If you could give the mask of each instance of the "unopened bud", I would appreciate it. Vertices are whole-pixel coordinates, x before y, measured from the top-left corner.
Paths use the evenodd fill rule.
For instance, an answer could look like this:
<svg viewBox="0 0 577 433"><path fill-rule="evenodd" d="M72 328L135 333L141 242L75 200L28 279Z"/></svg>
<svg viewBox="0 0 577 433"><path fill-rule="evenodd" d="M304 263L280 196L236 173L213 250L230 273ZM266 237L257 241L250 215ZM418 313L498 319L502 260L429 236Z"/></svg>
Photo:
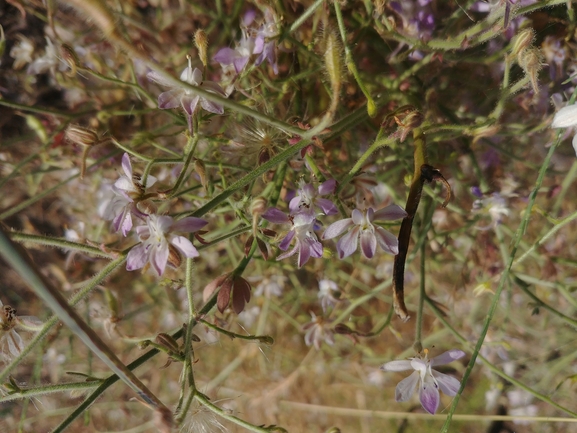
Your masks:
<svg viewBox="0 0 577 433"><path fill-rule="evenodd" d="M523 69L525 73L529 78L534 92L537 94L539 93L538 80L538 74L542 67L543 63L543 57L539 49L535 48L530 48L522 51L518 57L519 66Z"/></svg>
<svg viewBox="0 0 577 433"><path fill-rule="evenodd" d="M65 131L65 140L82 146L83 147L81 159L81 165L80 178L83 179L86 171L86 162L90 148L101 141L97 134L91 130L71 123Z"/></svg>
<svg viewBox="0 0 577 433"><path fill-rule="evenodd" d="M266 211L267 201L264 197L260 196L255 198L252 202L250 206L250 211L252 215L252 221L253 233L256 238L256 232L257 228L261 215Z"/></svg>
<svg viewBox="0 0 577 433"><path fill-rule="evenodd" d="M182 262L182 258L180 253L179 252L173 245L169 245L169 249L168 264L174 268L179 268Z"/></svg>
<svg viewBox="0 0 577 433"><path fill-rule="evenodd" d="M206 167L203 161L199 159L194 159L194 167L195 171L199 176L202 185L206 192L208 184L206 171Z"/></svg>
<svg viewBox="0 0 577 433"><path fill-rule="evenodd" d="M533 29L529 27L522 30L515 36L513 43L512 52L512 56L517 57L525 50L529 48L532 44L535 37L535 33Z"/></svg>
<svg viewBox="0 0 577 433"><path fill-rule="evenodd" d="M325 64L326 72L329 79L332 96L331 111L336 110L337 105L340 95L343 80L344 68L344 49L336 29L328 24L323 33L323 42L322 46L324 51L323 55Z"/></svg>
<svg viewBox="0 0 577 433"><path fill-rule="evenodd" d="M73 48L66 44L62 44L61 49L60 47L62 58L69 66L71 70L68 74L71 77L75 76L77 72L77 66L79 65L79 61L77 56Z"/></svg>
<svg viewBox="0 0 577 433"><path fill-rule="evenodd" d="M199 57L205 68L207 67L208 61L208 39L207 35L205 31L201 29L196 31L194 38L194 42L199 54Z"/></svg>
<svg viewBox="0 0 577 433"><path fill-rule="evenodd" d="M169 335L165 333L159 333L156 337L155 339L156 343L162 346L168 350L172 352L177 353L179 352L179 347L178 343L174 340L174 338Z"/></svg>
<svg viewBox="0 0 577 433"><path fill-rule="evenodd" d="M65 132L65 139L70 142L78 144L84 146L92 146L100 142L98 135L94 131L80 126L75 124L70 124L67 128Z"/></svg>

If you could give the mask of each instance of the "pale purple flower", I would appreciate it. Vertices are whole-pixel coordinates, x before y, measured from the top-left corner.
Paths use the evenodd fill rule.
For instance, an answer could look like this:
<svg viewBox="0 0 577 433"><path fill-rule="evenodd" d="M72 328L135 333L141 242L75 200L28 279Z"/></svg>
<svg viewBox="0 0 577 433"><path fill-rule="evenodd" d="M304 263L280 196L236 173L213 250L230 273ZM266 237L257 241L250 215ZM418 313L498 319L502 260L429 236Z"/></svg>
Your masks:
<svg viewBox="0 0 577 433"><path fill-rule="evenodd" d="M141 243L132 248L128 254L127 261L127 270L130 271L143 268L147 263L151 264L160 277L163 273L169 258L169 250L171 246L188 258L198 257L199 253L187 237L174 234L179 232L188 233L197 231L207 224L205 220L193 217L189 217L176 221L170 216L149 215L147 219L147 224L136 228Z"/></svg>
<svg viewBox="0 0 577 433"><path fill-rule="evenodd" d="M262 51L258 58L257 58L254 65L259 66L265 59L271 65L275 74L278 74L278 68L276 52L276 42L273 38L278 35L278 27L271 9L267 8L265 12L265 22L258 32L256 38L257 44L263 44Z"/></svg>
<svg viewBox="0 0 577 433"><path fill-rule="evenodd" d="M302 267L308 260L311 256L317 258L322 257L323 247L314 231L314 227L316 220L314 212L308 211L300 212L294 215L287 215L278 209L274 208L270 208L261 216L266 220L278 224L291 224L292 228L278 246L282 251L286 251L294 238L296 240L293 249L284 253L277 257L277 261L291 256L298 252L298 267Z"/></svg>
<svg viewBox="0 0 577 433"><path fill-rule="evenodd" d="M491 224L484 226L478 226L477 229L482 230L488 230L502 223L503 219L509 215L510 211L508 207L506 196L499 193L495 192L488 196L483 195L478 187L473 187L472 190L473 194L480 198L473 203L472 210L474 214L488 215L491 220Z"/></svg>
<svg viewBox="0 0 577 433"><path fill-rule="evenodd" d="M318 208L326 215L332 215L338 213L336 205L331 201L320 196L334 193L336 186L336 180L330 179L319 185L318 190L310 183L306 184L301 180L299 183L299 188L296 195L289 203L289 209L291 214L295 214L302 210Z"/></svg>
<svg viewBox="0 0 577 433"><path fill-rule="evenodd" d="M263 51L264 43L264 38L254 34L254 30L248 28L254 20L256 15L255 10L249 10L243 17L241 24L242 36L235 49L227 47L220 49L212 59L224 66L233 65L237 74L241 72L246 66L252 54L259 54Z"/></svg>
<svg viewBox="0 0 577 433"><path fill-rule="evenodd" d="M337 285L334 281L327 279L323 279L319 281L319 288L318 297L320 301L323 312L325 312L330 307L334 307L339 301L340 292Z"/></svg>
<svg viewBox="0 0 577 433"><path fill-rule="evenodd" d="M349 230L337 243L337 249L340 259L344 259L356 251L359 239L362 253L366 258L372 258L376 251L377 243L384 251L394 255L398 254L398 241L395 236L381 227L372 225L374 220L396 220L406 217L407 213L397 205L390 205L375 212L370 206L365 212L357 209L353 210L351 218L343 219L332 224L327 228L322 237L324 239L331 239Z"/></svg>
<svg viewBox="0 0 577 433"><path fill-rule="evenodd" d="M312 320L302 327L306 331L305 336L305 344L308 346L313 346L319 351L320 346L323 341L331 346L335 343L334 332L330 324L330 322L321 317L317 317L313 312L310 312Z"/></svg>
<svg viewBox="0 0 577 433"><path fill-rule="evenodd" d="M157 179L153 176L149 175L146 181L146 185L142 185L140 176L134 173L132 167L129 155L125 153L122 158L122 168L124 172L111 188L115 196L111 199L103 213L103 218L107 220L112 220L115 232L121 231L124 237L133 227L132 215L135 215L143 219L147 216L136 207L135 199L142 195L147 187L153 186Z"/></svg>
<svg viewBox="0 0 577 433"><path fill-rule="evenodd" d="M167 87L172 87L172 89L160 94L158 98L158 104L160 109L171 109L181 106L185 112L188 122L189 128L192 132L192 117L196 110L199 103L202 108L214 114L223 114L224 110L223 106L198 95L193 91L181 86L175 86L153 71L148 73L147 76L150 80ZM202 72L197 68L192 68L190 56L188 60L188 65L182 72L180 76L180 80L194 86L201 87L208 91L225 97L226 95L224 91L219 84L211 81L203 81L202 76Z"/></svg>
<svg viewBox="0 0 577 433"><path fill-rule="evenodd" d="M452 397L455 396L460 386L460 382L453 377L439 372L432 369L432 367L446 364L465 356L464 352L460 350L454 349L445 352L440 355L429 360L428 357L428 350L424 349L424 357L419 356L405 360L399 360L388 362L381 366L381 369L385 371L401 371L414 370L412 374L398 383L395 392L395 398L397 402L403 402L408 400L413 394L418 386L420 400L422 407L431 414L435 414L440 403L439 389L445 394Z"/></svg>

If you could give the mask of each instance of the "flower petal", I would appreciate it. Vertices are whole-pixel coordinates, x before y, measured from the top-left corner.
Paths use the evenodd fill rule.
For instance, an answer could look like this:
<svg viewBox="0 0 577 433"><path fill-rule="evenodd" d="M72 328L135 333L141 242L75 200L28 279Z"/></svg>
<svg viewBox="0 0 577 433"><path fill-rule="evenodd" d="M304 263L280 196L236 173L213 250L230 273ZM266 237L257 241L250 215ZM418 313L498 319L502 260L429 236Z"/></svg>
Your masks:
<svg viewBox="0 0 577 433"><path fill-rule="evenodd" d="M223 65L228 65L232 64L238 55L237 51L229 47L225 47L220 49L213 57L213 60Z"/></svg>
<svg viewBox="0 0 577 433"><path fill-rule="evenodd" d="M411 361L409 360L396 360L385 363L380 368L385 371L401 371L412 370L413 368L411 365Z"/></svg>
<svg viewBox="0 0 577 433"><path fill-rule="evenodd" d="M169 242L173 245L179 250L188 258L194 258L200 256L197 250L190 241L190 240L183 236L176 236Z"/></svg>
<svg viewBox="0 0 577 433"><path fill-rule="evenodd" d="M317 198L315 202L317 206L321 208L324 214L328 216L333 215L338 213L338 210L336 206L333 202L328 199L321 198Z"/></svg>
<svg viewBox="0 0 577 433"><path fill-rule="evenodd" d="M441 354L431 359L431 367L447 364L453 361L461 358L465 356L465 352L457 349L452 349Z"/></svg>
<svg viewBox="0 0 577 433"><path fill-rule="evenodd" d="M141 244L137 245L130 250L127 257L127 263L126 267L127 271L131 271L143 268L148 260L148 256L147 249L145 245L141 243Z"/></svg>
<svg viewBox="0 0 577 433"><path fill-rule="evenodd" d="M309 244L305 242L299 242L298 268L299 266L299 268L303 266L309 259L311 255L311 248Z"/></svg>
<svg viewBox="0 0 577 433"><path fill-rule="evenodd" d="M430 380L426 380L423 384L420 393L420 401L422 406L425 410L431 414L435 414L438 408L440 401L440 397L439 392L431 377Z"/></svg>
<svg viewBox="0 0 577 433"><path fill-rule="evenodd" d="M553 128L565 128L577 125L577 104L573 104L562 108L556 113L553 119L551 126Z"/></svg>
<svg viewBox="0 0 577 433"><path fill-rule="evenodd" d="M194 113L199 102L200 98L198 95L194 96L188 95L183 95L181 98L181 104L183 108L188 116L192 116Z"/></svg>
<svg viewBox="0 0 577 433"><path fill-rule="evenodd" d="M376 239L380 247L386 252L390 253L394 255L398 254L399 251L398 246L398 239L392 234L381 227L376 226L375 231Z"/></svg>
<svg viewBox="0 0 577 433"><path fill-rule="evenodd" d="M416 388L417 384L419 380L419 376L418 372L413 372L411 375L399 382L395 390L395 400L398 402L403 402L408 400L413 394Z"/></svg>
<svg viewBox="0 0 577 433"><path fill-rule="evenodd" d="M216 114L221 115L224 113L224 109L222 105L208 100L204 98L200 98L200 102L203 109L209 112Z"/></svg>
<svg viewBox="0 0 577 433"><path fill-rule="evenodd" d="M354 224L351 218L347 218L342 220L341 220L329 225L322 236L322 239L331 239L341 234L348 228Z"/></svg>
<svg viewBox="0 0 577 433"><path fill-rule="evenodd" d="M273 207L268 209L262 214L262 218L270 222L277 224L282 224L287 223L290 221L287 215L278 209Z"/></svg>
<svg viewBox="0 0 577 433"><path fill-rule="evenodd" d="M329 179L321 184L318 189L318 193L321 195L333 194L336 188L336 180L334 179Z"/></svg>
<svg viewBox="0 0 577 433"><path fill-rule="evenodd" d="M122 157L122 163L121 163L123 170L125 173L127 178L130 180L132 179L132 174L133 172L130 159L128 153L124 153ZM121 177L119 180L122 179Z"/></svg>
<svg viewBox="0 0 577 433"><path fill-rule="evenodd" d="M290 230L287 234L284 239L280 242L279 247L282 251L286 251L288 248L294 237L296 233L296 231L294 230Z"/></svg>
<svg viewBox="0 0 577 433"><path fill-rule="evenodd" d="M445 394L452 397L456 395L460 387L460 382L455 378L451 376L432 370L432 376L436 379L439 389Z"/></svg>
<svg viewBox="0 0 577 433"><path fill-rule="evenodd" d="M349 256L355 252L357 248L360 227L355 226L337 242L337 250L339 253L339 258L343 259Z"/></svg>
<svg viewBox="0 0 577 433"><path fill-rule="evenodd" d="M186 217L174 223L171 229L176 232L185 232L185 233L198 231L208 223L206 220L200 218L192 217Z"/></svg>
<svg viewBox="0 0 577 433"><path fill-rule="evenodd" d="M374 234L367 230L362 230L360 237L360 245L362 254L367 258L370 259L374 256L376 250L377 244L377 240Z"/></svg>
<svg viewBox="0 0 577 433"><path fill-rule="evenodd" d="M375 212L374 215L374 220L382 220L386 221L391 220L396 220L404 218L408 215L406 211L396 204L392 204Z"/></svg>
<svg viewBox="0 0 577 433"><path fill-rule="evenodd" d="M150 262L156 271L158 276L162 276L168 260L169 252L168 242L164 240L159 244L152 246L153 249L150 253Z"/></svg>
<svg viewBox="0 0 577 433"><path fill-rule="evenodd" d="M158 97L158 105L160 109L168 109L177 108L181 103L181 96L183 95L183 91L180 89L174 89L161 93Z"/></svg>

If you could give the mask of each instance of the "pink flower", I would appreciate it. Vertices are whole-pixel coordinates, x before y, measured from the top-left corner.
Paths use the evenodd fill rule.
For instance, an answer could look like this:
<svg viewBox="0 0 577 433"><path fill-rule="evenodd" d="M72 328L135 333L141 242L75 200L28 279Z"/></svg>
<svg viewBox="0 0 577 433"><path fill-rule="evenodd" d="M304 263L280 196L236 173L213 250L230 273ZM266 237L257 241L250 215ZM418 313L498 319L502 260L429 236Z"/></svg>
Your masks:
<svg viewBox="0 0 577 433"><path fill-rule="evenodd" d="M443 353L440 355L429 360L428 357L428 350L424 349L424 358L420 356L412 358L408 360L399 360L388 362L381 366L381 369L385 371L399 371L414 370L412 374L398 383L395 392L395 398L397 402L402 402L406 401L411 397L418 385L421 405L425 410L431 414L435 414L438 408L440 401L439 389L448 396L455 396L460 386L460 382L451 376L432 370L433 365L434 366L447 364L466 355L463 351L454 349Z"/></svg>
<svg viewBox="0 0 577 433"><path fill-rule="evenodd" d="M175 235L174 232L184 232L188 233L197 231L207 224L205 220L193 217L187 217L175 222L173 218L168 216L149 215L147 219L147 225L137 227L136 231L141 241L141 243L132 248L128 254L127 261L127 270L130 271L143 268L148 262L152 265L159 277L162 275L169 259L169 255L171 247L188 258L198 257L199 253L187 237Z"/></svg>
<svg viewBox="0 0 577 433"><path fill-rule="evenodd" d="M372 207L362 211L355 209L352 213L352 217L335 222L328 227L322 237L324 239L332 239L348 230L350 231L337 242L337 249L340 259L344 259L356 251L359 238L360 238L361 251L364 256L369 259L373 257L376 251L377 243L385 251L394 255L398 254L398 241L395 236L381 227L372 225L373 220L394 220L406 217L407 213L400 207L396 205L390 205L375 212Z"/></svg>

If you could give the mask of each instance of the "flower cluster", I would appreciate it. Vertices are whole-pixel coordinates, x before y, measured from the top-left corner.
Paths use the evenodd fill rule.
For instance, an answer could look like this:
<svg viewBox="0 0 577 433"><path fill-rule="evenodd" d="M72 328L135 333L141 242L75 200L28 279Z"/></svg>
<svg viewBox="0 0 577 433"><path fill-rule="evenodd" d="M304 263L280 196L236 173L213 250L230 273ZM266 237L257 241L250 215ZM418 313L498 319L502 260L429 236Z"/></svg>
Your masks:
<svg viewBox="0 0 577 433"><path fill-rule="evenodd" d="M124 172L111 188L114 196L108 203L103 213L105 219L112 220L115 231L120 231L126 237L133 226L133 217L143 223L134 229L141 243L131 249L127 258L127 270L131 271L143 268L149 263L160 277L163 274L167 264L177 267L181 264L181 255L190 258L198 257L198 252L189 239L177 234L196 232L206 225L207 221L199 218L189 217L176 221L171 216L146 213L138 208L138 204L146 201L150 194L146 194L146 188L153 185L156 181L155 177L149 175L144 185L139 175L134 174L129 156L125 153L122 158L122 167ZM147 211L155 208L149 203Z"/></svg>
<svg viewBox="0 0 577 433"><path fill-rule="evenodd" d="M237 44L235 49L228 47L221 48L214 56L213 60L221 64L223 68L232 65L236 73L240 74L247 65L252 55L258 55L254 65L259 66L265 59L271 66L275 74L278 74L278 68L275 43L273 38L277 35L278 30L272 10L268 7L265 12L264 21L262 25L256 27L253 25L256 20L256 13L253 9L246 12L241 21L241 37Z"/></svg>
<svg viewBox="0 0 577 433"><path fill-rule="evenodd" d="M270 208L262 216L265 220L278 224L291 224L291 229L278 246L283 251L287 251L293 239L295 239L295 246L289 251L277 257L278 261L298 253L298 267L303 266L310 257L321 258L323 253L323 247L315 232L318 215L332 215L338 212L335 203L321 196L333 193L336 188L336 181L332 179L322 183L317 189L311 184L306 184L301 181L296 196L290 201L288 215L276 208ZM337 249L340 259L344 259L356 251L360 239L361 251L363 256L370 259L375 255L377 245L380 245L383 250L394 255L398 253L398 241L395 236L381 227L373 225L374 220L395 220L404 218L408 215L403 209L396 205L390 205L375 212L373 208L362 211L358 209L353 210L351 218L340 220L330 225L323 234L322 239L332 239L349 230L337 243ZM317 215L315 208L319 211Z"/></svg>

